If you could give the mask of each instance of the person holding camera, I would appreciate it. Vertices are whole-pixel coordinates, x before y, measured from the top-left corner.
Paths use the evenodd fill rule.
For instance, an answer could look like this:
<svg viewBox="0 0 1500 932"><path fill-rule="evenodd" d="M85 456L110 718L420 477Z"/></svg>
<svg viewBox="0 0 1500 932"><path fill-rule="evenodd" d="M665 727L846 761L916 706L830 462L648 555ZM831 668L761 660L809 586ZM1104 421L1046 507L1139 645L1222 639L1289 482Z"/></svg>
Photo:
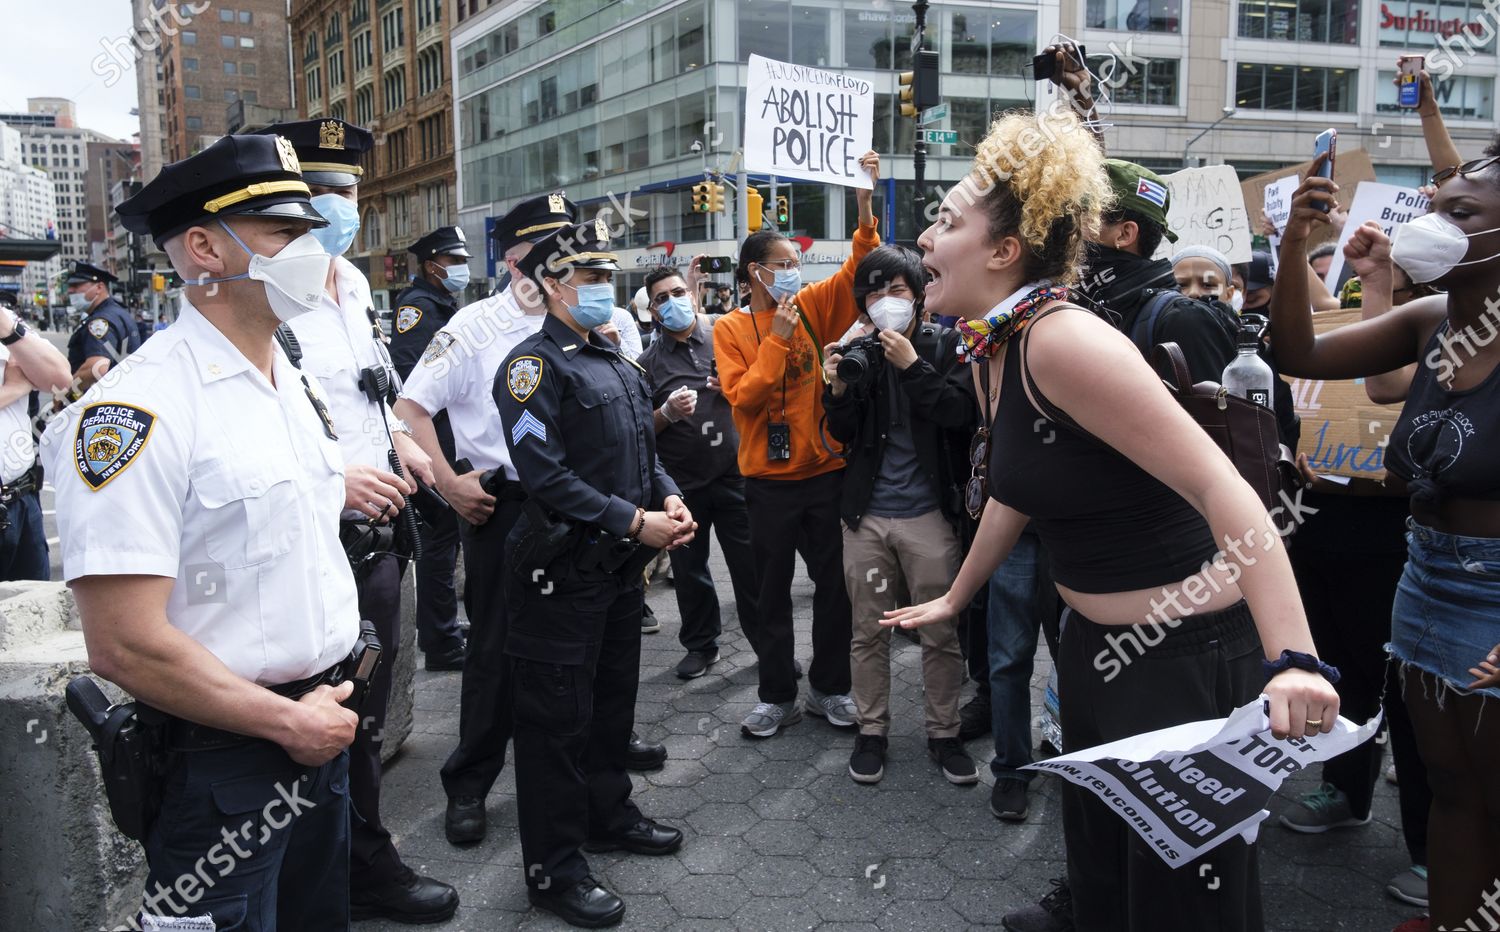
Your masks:
<svg viewBox="0 0 1500 932"><path fill-rule="evenodd" d="M884 612L896 608L898 591L906 590L919 603L945 593L962 558L957 527L963 516L953 449L966 450L967 435L976 425L976 407L966 368L957 357L958 335L954 330L920 322L920 302L925 276L919 253L895 244L879 247L861 261L854 276L853 296L876 331L825 349L826 388L823 396L829 435L846 446L846 462L840 502L845 580L852 606L851 675L859 731L848 769L855 782L876 783L883 775L890 718L890 628L879 624ZM920 628L928 753L952 784L972 784L978 781L976 767L959 742L958 699L965 671L955 623Z"/></svg>
<svg viewBox="0 0 1500 932"><path fill-rule="evenodd" d="M750 235L742 246L735 278L749 287L748 305L725 315L714 326L715 355L723 396L729 401L740 440L738 455L750 518L750 541L760 573L757 619L740 621L758 658L759 702L742 722L742 733L752 737L770 737L799 719L791 586L795 568L794 549L802 554L815 585L812 630L814 656L809 672L808 711L839 727L854 727L857 717L850 691L850 607L842 576L842 549L838 520L842 462L822 438L822 335L843 334L859 316L852 288L856 265L880 243L869 190L856 190L859 218L849 260L829 279L802 287L798 245L780 233L766 230ZM879 157L872 150L859 160L862 167L878 179Z"/></svg>

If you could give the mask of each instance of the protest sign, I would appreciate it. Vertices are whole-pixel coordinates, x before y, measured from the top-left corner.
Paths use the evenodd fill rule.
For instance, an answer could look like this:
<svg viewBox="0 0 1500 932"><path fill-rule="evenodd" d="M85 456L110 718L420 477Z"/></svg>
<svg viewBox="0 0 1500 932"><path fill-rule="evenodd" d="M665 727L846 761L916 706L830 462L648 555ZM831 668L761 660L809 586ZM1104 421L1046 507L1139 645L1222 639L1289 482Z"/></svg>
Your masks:
<svg viewBox="0 0 1500 932"><path fill-rule="evenodd" d="M1379 481L1385 477L1384 457L1390 434L1401 411L1401 404L1381 405L1370 402L1362 379L1341 381L1289 379L1295 412L1301 417L1300 451L1307 453L1312 469L1319 474ZM1313 314L1314 331L1320 335L1360 321L1361 310L1354 308Z"/></svg>
<svg viewBox="0 0 1500 932"><path fill-rule="evenodd" d="M1265 218L1274 226L1274 233L1268 233L1271 271L1274 278L1279 262L1279 249L1281 237L1290 214L1292 197L1300 182L1298 176L1292 175L1269 183L1265 188L1263 210ZM1259 229L1257 224L1252 223L1252 227Z"/></svg>
<svg viewBox="0 0 1500 932"><path fill-rule="evenodd" d="M1232 166L1219 165L1182 170L1162 177L1170 192L1168 226L1179 238L1175 245L1164 238L1157 252L1157 258L1171 257L1179 249L1191 245L1209 246L1223 253L1231 263L1248 262L1251 257L1251 235L1248 217L1236 173Z"/></svg>
<svg viewBox="0 0 1500 932"><path fill-rule="evenodd" d="M1337 242L1337 247L1325 279L1330 291L1336 294L1343 281L1345 264L1343 248L1358 227L1371 220L1378 222L1386 235L1392 236L1396 226L1428 212L1430 200L1415 189L1370 181L1361 185L1347 206L1347 220Z"/></svg>
<svg viewBox="0 0 1500 932"><path fill-rule="evenodd" d="M859 158L872 147L874 90L872 82L846 74L786 63L754 55L750 57L744 128L745 168L750 171L850 187L871 189L874 181L859 165Z"/></svg>
<svg viewBox="0 0 1500 932"><path fill-rule="evenodd" d="M1375 180L1376 176L1369 155L1359 148L1344 148L1340 146L1334 168L1334 180L1340 189L1337 195L1341 203L1348 207L1362 182ZM1310 170L1311 160L1255 176L1241 183L1245 205L1253 207L1265 204L1265 187L1272 182L1289 177L1300 179ZM1308 239L1309 249L1334 238L1333 228L1323 225L1315 225ZM1255 217L1251 226L1259 229L1259 218ZM1307 143L1311 150L1311 135Z"/></svg>
<svg viewBox="0 0 1500 932"><path fill-rule="evenodd" d="M1227 719L1202 721L1170 727L1042 761L1021 768L1055 774L1096 794L1122 817L1169 866L1180 867L1236 836L1254 843L1260 823L1270 814L1264 807L1286 777L1356 746L1374 735L1381 721L1378 715L1360 727L1340 716L1330 734L1283 740L1272 737L1263 697L1235 710Z"/></svg>

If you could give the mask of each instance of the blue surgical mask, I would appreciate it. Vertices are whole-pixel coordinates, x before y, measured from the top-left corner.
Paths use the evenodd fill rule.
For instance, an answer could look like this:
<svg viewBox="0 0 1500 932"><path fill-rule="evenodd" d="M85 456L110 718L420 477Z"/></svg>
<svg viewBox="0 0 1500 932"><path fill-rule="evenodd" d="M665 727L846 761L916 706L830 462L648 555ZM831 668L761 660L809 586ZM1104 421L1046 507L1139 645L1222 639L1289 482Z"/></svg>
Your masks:
<svg viewBox="0 0 1500 932"><path fill-rule="evenodd" d="M772 298L778 302L797 293L801 287L801 267L796 268L773 270L773 283L767 287Z"/></svg>
<svg viewBox="0 0 1500 932"><path fill-rule="evenodd" d="M340 195L328 193L311 198L312 206L330 222L328 226L311 230L313 235L330 256L342 256L352 244L360 228L359 213L354 202Z"/></svg>
<svg viewBox="0 0 1500 932"><path fill-rule="evenodd" d="M470 270L466 262L445 268L443 280L443 285L451 294L460 292L470 283Z"/></svg>
<svg viewBox="0 0 1500 932"><path fill-rule="evenodd" d="M664 329L674 332L678 332L688 329L695 321L695 311L691 297L685 295L680 297L676 296L669 296L667 301L660 310L661 323Z"/></svg>
<svg viewBox="0 0 1500 932"><path fill-rule="evenodd" d="M614 287L608 283L599 283L576 286L577 304L569 306L568 310L578 324L588 329L592 329L608 322L612 319L614 307Z"/></svg>

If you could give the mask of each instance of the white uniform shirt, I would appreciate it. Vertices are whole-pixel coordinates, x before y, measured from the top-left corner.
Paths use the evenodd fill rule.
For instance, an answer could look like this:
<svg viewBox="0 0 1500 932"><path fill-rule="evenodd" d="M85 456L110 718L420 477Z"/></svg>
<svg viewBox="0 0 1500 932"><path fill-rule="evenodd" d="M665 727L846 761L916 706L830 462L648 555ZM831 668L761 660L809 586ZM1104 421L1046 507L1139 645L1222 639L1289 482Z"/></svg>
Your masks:
<svg viewBox="0 0 1500 932"><path fill-rule="evenodd" d="M344 502L343 463L336 443L328 438L298 370L277 349L273 385L206 319L185 301L176 324L158 334L50 424L41 444L47 472L56 489L56 511L66 581L92 576L142 574L175 578L166 609L169 623L204 646L237 675L266 686L286 683L321 672L349 655L360 631L354 578L338 539L338 518Z"/></svg>
<svg viewBox="0 0 1500 932"><path fill-rule="evenodd" d="M368 311L372 306L368 282L355 266L341 257L334 257L336 303L325 290L320 308L293 318L290 324L302 351L301 368L321 382L346 465L366 465L388 472L391 442L387 433L385 405L372 403L359 387L360 371L369 366L385 366L385 359L375 344Z"/></svg>
<svg viewBox="0 0 1500 932"><path fill-rule="evenodd" d="M503 466L507 478L516 479L504 430L492 393L494 377L515 345L539 330L546 315L526 315L517 304L510 289L461 308L435 335L405 383L401 394L434 416L445 408L449 413L457 458L467 458L478 471Z"/></svg>
<svg viewBox="0 0 1500 932"><path fill-rule="evenodd" d="M31 467L35 459L36 448L28 412L30 392L0 410L0 482L10 484L22 477ZM0 383L3 380L11 355L8 347L0 345Z"/></svg>

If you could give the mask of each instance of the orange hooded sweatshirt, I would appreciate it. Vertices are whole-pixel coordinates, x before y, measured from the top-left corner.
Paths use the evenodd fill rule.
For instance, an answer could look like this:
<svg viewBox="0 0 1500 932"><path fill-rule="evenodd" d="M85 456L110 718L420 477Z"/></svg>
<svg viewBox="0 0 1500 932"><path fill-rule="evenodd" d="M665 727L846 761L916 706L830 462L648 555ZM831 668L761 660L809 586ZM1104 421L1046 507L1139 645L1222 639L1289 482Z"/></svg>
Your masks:
<svg viewBox="0 0 1500 932"><path fill-rule="evenodd" d="M714 327L715 355L722 393L730 403L739 437L738 462L743 476L779 480L805 479L840 469L844 462L824 448L824 439L837 450L840 445L819 432L824 412L822 400L824 385L820 353L823 346L842 337L858 316L852 285L858 262L880 244L876 221L855 230L850 257L833 277L803 287L793 299L813 333L800 323L789 341L770 332L775 310L753 313L739 308L721 317ZM768 423L787 422L791 436L791 459L772 461L767 456Z"/></svg>

